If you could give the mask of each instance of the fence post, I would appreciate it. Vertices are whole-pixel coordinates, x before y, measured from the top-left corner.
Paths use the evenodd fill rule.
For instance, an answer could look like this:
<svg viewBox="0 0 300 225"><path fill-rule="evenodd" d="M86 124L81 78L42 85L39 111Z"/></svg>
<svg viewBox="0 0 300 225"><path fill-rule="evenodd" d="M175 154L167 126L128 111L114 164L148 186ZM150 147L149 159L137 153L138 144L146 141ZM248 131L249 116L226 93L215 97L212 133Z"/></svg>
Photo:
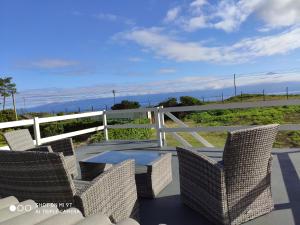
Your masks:
<svg viewBox="0 0 300 225"><path fill-rule="evenodd" d="M157 107L155 111L155 122L157 135L157 139L159 147L162 147L163 145L162 134L160 130L161 128L161 122L160 109L159 111L160 107Z"/></svg>
<svg viewBox="0 0 300 225"><path fill-rule="evenodd" d="M39 146L41 143L41 137L40 132L39 119L38 117L34 117L34 135L36 143L36 146Z"/></svg>
<svg viewBox="0 0 300 225"><path fill-rule="evenodd" d="M162 128L166 127L163 125L165 125L164 114L163 112L160 112L160 116L161 128ZM163 146L167 145L166 144L166 134L167 133L163 132L162 133ZM160 109L163 109L163 106L161 106Z"/></svg>
<svg viewBox="0 0 300 225"><path fill-rule="evenodd" d="M107 112L105 109L103 112L103 120L104 132L105 140L108 141L109 139L108 135L107 120Z"/></svg>

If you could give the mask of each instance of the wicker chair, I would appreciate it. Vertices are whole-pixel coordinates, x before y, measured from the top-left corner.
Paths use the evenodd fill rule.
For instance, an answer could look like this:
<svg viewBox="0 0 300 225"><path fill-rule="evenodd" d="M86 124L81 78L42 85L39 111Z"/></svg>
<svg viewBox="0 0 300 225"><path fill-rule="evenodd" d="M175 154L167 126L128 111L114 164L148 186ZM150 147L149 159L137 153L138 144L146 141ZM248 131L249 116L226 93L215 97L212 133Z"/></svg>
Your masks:
<svg viewBox="0 0 300 225"><path fill-rule="evenodd" d="M179 162L181 196L183 203L200 213L208 219L216 224L235 225L240 224L272 211L273 205L270 180L271 178L271 163L272 159L271 154L272 147L277 133L278 125L259 126L259 127L229 132L223 155L223 161L217 162L210 158L196 151L178 147L177 150Z"/></svg>
<svg viewBox="0 0 300 225"><path fill-rule="evenodd" d="M86 181L72 179L66 167L65 161L62 153L54 153L34 151L33 152L23 151L0 151L0 197L15 196L20 202L30 198L38 203L56 203L60 209L64 209L72 207L78 208L84 216L101 213L109 217L114 222L118 222L126 218L135 216L138 212L137 203L137 194L134 173L134 160L129 160L118 164L100 175L90 182Z"/></svg>
<svg viewBox="0 0 300 225"><path fill-rule="evenodd" d="M28 150L55 152L62 152L65 157L65 161L70 174L74 177L75 177L79 174L78 173L76 165L76 158L74 154L74 149L72 141L72 139L64 139L55 141L39 146L35 146L32 138L30 134L28 129L21 129L19 130L12 131L4 133L4 136L11 150L16 151L23 151Z"/></svg>
<svg viewBox="0 0 300 225"><path fill-rule="evenodd" d="M87 217L83 217L82 213L78 209L74 208L70 208L64 211L60 212L55 205L43 205L45 206L37 205L33 200L27 200L20 203L14 196L10 196L5 198L0 199L0 224L3 225L55 225L53 224L62 225L126 225L139 225L139 223L134 220L130 218L125 219L120 222L116 224L111 223L108 217L99 213ZM14 207L19 210L11 210L11 207Z"/></svg>

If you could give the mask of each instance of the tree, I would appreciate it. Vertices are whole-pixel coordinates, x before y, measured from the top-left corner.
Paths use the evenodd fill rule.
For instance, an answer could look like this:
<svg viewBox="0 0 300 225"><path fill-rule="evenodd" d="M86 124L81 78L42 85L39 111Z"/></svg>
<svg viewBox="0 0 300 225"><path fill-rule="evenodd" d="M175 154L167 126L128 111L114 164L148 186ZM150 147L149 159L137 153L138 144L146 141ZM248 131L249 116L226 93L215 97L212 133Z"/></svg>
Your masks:
<svg viewBox="0 0 300 225"><path fill-rule="evenodd" d="M133 109L141 107L140 106L139 102L133 101L123 100L121 103L115 104L110 108L113 110L129 109Z"/></svg>
<svg viewBox="0 0 300 225"><path fill-rule="evenodd" d="M178 105L177 99L173 97L171 97L164 101L159 103L158 105L160 106L167 107L174 107Z"/></svg>
<svg viewBox="0 0 300 225"><path fill-rule="evenodd" d="M10 93L8 89L8 85L11 83L11 79L13 78L9 77L3 77L5 78L0 78L0 91L1 95L3 98L3 110L5 109L6 103L6 98L10 96Z"/></svg>
<svg viewBox="0 0 300 225"><path fill-rule="evenodd" d="M16 107L15 94L17 93L16 84L14 83L10 83L8 86L8 90L12 97L13 106L16 120L18 120L18 116Z"/></svg>
<svg viewBox="0 0 300 225"><path fill-rule="evenodd" d="M181 96L180 99L180 105L183 106L188 106L199 105L203 105L203 102L196 98L189 96Z"/></svg>
<svg viewBox="0 0 300 225"><path fill-rule="evenodd" d="M13 105L14 109L15 115L16 120L18 120L16 107L15 96L16 92L17 94L16 84L12 82L12 77L3 77L5 78L0 78L0 93L3 98L3 110L5 109L6 103L6 98L10 96L12 96Z"/></svg>

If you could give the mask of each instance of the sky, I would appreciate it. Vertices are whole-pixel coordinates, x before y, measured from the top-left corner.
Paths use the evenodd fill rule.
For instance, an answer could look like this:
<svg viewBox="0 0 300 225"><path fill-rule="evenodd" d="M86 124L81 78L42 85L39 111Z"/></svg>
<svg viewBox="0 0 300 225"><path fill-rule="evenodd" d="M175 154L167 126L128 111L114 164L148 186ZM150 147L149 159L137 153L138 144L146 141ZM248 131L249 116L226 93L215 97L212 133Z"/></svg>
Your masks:
<svg viewBox="0 0 300 225"><path fill-rule="evenodd" d="M27 98L27 104L41 104L56 101L59 95L62 101L111 96L111 90L115 89L118 95L143 94L203 89L220 89L232 85L233 74L237 74L237 82L241 85L287 81L291 82L300 81L300 0L294 0L177 0L117 0L88 0L0 0L0 76L12 76L17 85L19 92L18 99Z"/></svg>

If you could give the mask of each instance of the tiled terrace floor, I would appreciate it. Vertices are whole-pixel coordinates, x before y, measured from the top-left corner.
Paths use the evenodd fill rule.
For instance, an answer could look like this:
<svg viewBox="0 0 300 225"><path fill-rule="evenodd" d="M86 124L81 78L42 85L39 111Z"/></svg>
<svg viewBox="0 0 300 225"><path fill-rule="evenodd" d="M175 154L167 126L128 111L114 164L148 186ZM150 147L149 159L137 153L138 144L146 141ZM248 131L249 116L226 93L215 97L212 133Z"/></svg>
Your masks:
<svg viewBox="0 0 300 225"><path fill-rule="evenodd" d="M172 163L173 169L173 181L166 189L162 191L157 199L150 200L144 199L140 201L140 221L141 225L157 225L161 224L174 225L210 225L211 223L197 213L180 203L180 196L178 168L178 162L175 149L170 147L161 149L157 148L155 142L136 142L120 141L118 142L110 142L85 146L79 147L76 152L78 160L82 159L101 152L109 150L120 150L124 151L129 150L166 151L173 153L173 159ZM273 197L275 204L275 210L269 214L261 217L244 224L249 225L300 225L300 182L299 178L300 174L300 149L274 149L273 154L272 183ZM201 152L217 160L221 158L222 154L222 149L202 149Z"/></svg>

